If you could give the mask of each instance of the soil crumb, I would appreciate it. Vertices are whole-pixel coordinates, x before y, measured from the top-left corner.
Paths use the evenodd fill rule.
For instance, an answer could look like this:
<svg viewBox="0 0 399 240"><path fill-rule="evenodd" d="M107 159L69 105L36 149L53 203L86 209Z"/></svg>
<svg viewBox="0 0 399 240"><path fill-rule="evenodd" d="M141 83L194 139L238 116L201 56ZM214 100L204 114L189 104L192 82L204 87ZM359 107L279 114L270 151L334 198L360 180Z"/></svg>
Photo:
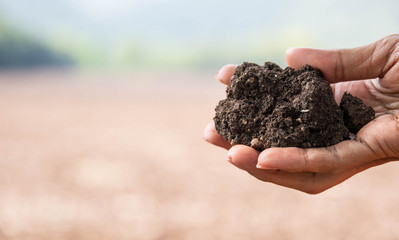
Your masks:
<svg viewBox="0 0 399 240"><path fill-rule="evenodd" d="M341 110L342 108L343 114L344 122L347 127L352 133L356 133L365 125L369 122L375 118L375 112L372 107L365 105L362 100L358 98L353 96L349 93L345 92L343 96L340 105Z"/></svg>
<svg viewBox="0 0 399 240"><path fill-rule="evenodd" d="M353 120L363 116L358 112L367 109L367 116L371 116L370 108L363 104L360 99L351 96L354 100L344 101L341 105L342 109L347 109L348 113L342 111L335 101L330 85L323 77L321 71L308 65L298 70L288 67L284 70L274 63L268 61L262 66L252 63L245 62L238 66L226 91L227 98L219 102L214 119L217 132L232 144L243 144L254 148L260 151L271 147L298 147L305 148L330 146L349 138L349 132L358 129L370 120ZM348 128L344 122L344 116L350 123ZM356 113L349 113L354 109Z"/></svg>

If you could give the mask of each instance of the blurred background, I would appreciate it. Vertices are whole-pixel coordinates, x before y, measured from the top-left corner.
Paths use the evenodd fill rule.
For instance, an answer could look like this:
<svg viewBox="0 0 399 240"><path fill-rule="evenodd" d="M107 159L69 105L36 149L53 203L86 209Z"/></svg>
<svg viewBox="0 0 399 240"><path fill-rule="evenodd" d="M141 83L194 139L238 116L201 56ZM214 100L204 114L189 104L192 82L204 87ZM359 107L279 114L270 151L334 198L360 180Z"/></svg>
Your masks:
<svg viewBox="0 0 399 240"><path fill-rule="evenodd" d="M284 53L287 48L301 46L324 48L344 48L364 45L399 31L399 2L394 0L374 1L314 0L248 1L205 0L199 1L163 0L0 0L0 239L335 239L399 239L399 219L397 166L392 163L369 170L320 195L311 196L292 190L257 181L247 174L229 165L224 159L225 152L202 141L202 129L214 116L214 107L224 96L224 87L213 79L220 66L230 63L274 61L285 67Z"/></svg>

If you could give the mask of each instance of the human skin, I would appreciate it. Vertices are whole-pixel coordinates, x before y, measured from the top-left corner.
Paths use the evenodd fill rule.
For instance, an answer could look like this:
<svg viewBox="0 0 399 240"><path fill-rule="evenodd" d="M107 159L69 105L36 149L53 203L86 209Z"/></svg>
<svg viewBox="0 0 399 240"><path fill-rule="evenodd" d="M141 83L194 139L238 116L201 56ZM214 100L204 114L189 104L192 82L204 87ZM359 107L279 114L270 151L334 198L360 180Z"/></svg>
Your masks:
<svg viewBox="0 0 399 240"><path fill-rule="evenodd" d="M306 48L292 48L287 50L286 55L287 64L296 69L308 64L321 70L326 80L330 82L333 90L335 99L339 103L345 91L362 99L364 103L372 107L376 113L376 118L361 129L357 134L355 140L348 140L329 147L321 148L298 148L294 147L282 148L270 148L260 152L250 147L243 145L231 145L217 133L213 122L209 123L204 130L204 139L213 144L228 150L226 160L260 180L299 190L311 194L320 193L344 181L352 176L369 168L399 159L399 34L394 34L386 37L368 45L351 49L342 49L326 50ZM230 64L221 68L216 77L223 84L228 85L236 67Z"/></svg>

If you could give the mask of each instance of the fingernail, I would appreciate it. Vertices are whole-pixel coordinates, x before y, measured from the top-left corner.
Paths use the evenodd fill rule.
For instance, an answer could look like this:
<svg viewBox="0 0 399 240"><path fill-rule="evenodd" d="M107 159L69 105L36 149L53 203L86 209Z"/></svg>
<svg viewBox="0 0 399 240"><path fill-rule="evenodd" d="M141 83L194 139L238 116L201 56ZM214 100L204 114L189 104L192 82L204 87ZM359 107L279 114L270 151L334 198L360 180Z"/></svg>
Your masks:
<svg viewBox="0 0 399 240"><path fill-rule="evenodd" d="M220 75L220 71L218 71L215 76L215 79L219 81L219 82L223 82L221 76Z"/></svg>
<svg viewBox="0 0 399 240"><path fill-rule="evenodd" d="M269 170L277 170L277 168L274 168L267 166L262 165L261 163L257 163L256 168L260 169Z"/></svg>
<svg viewBox="0 0 399 240"><path fill-rule="evenodd" d="M228 162L232 163L232 156L231 155L227 155L225 158Z"/></svg>

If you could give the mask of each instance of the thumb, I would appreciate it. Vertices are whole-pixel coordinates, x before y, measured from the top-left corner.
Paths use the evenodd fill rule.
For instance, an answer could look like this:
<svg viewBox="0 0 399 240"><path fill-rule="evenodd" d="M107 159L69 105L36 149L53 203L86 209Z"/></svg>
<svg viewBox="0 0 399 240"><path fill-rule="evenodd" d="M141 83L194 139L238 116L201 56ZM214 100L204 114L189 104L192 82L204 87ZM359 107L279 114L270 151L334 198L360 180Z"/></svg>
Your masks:
<svg viewBox="0 0 399 240"><path fill-rule="evenodd" d="M305 149L293 147L283 148L268 148L259 154L257 167L263 169L278 169L290 172L329 172L348 169L360 166L368 162L374 162L380 159L398 159L399 154L398 147L399 138L398 129L399 114L394 114L390 115L385 115L375 119L360 130L357 134L357 140L349 140L341 142L335 145L324 148L305 148Z"/></svg>
<svg viewBox="0 0 399 240"><path fill-rule="evenodd" d="M381 79L395 63L395 61L390 61L392 52L397 48L399 35L392 35L365 46L349 49L341 49L327 50L307 48L291 48L286 51L286 60L289 66L295 68L299 68L307 64L320 69L323 73L325 78L332 83L344 81L368 79L380 77Z"/></svg>
<svg viewBox="0 0 399 240"><path fill-rule="evenodd" d="M270 148L265 150L259 155L257 168L264 169L278 169L290 172L311 172L324 173L333 171L338 169L342 170L352 168L366 162L375 160L380 158L365 144L354 140L348 140L327 148L305 148L305 149L293 147L285 148Z"/></svg>

